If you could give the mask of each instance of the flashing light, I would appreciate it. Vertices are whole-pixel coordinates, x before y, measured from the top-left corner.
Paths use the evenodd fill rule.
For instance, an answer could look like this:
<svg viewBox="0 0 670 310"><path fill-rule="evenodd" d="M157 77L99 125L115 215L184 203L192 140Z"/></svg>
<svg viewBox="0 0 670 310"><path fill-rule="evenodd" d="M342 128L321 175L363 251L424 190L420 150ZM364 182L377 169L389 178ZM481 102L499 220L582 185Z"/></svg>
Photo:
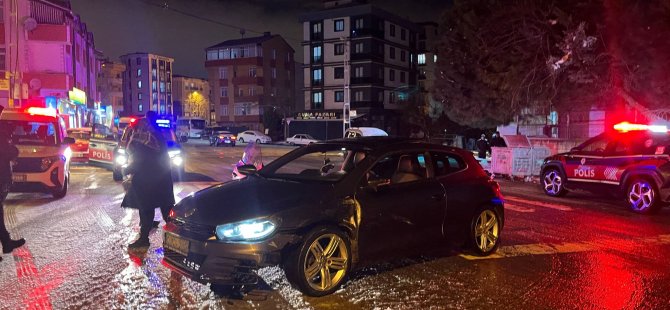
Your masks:
<svg viewBox="0 0 670 310"><path fill-rule="evenodd" d="M667 126L663 125L654 125L636 124L632 124L628 122L622 122L614 125L614 129L618 131L624 132L635 131L639 131L648 130L654 132L658 132L662 133L664 132L668 132Z"/></svg>
<svg viewBox="0 0 670 310"><path fill-rule="evenodd" d="M130 121L131 124L133 124L139 119L135 118L131 118Z"/></svg>
<svg viewBox="0 0 670 310"><path fill-rule="evenodd" d="M52 108L33 107L29 107L26 111L28 114L33 115L56 117L58 113L56 109Z"/></svg>
<svg viewBox="0 0 670 310"><path fill-rule="evenodd" d="M156 120L157 127L170 128L170 120L166 119L160 119Z"/></svg>

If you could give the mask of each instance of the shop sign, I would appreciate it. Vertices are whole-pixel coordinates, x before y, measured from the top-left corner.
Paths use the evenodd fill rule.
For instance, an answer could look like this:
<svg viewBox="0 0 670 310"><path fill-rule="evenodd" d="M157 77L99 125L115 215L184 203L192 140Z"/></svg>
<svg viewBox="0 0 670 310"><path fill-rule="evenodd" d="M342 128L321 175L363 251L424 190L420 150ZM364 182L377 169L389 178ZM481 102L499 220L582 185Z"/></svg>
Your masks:
<svg viewBox="0 0 670 310"><path fill-rule="evenodd" d="M73 90L69 91L68 94L69 99L76 103L77 104L82 105L86 105L86 93L83 91L77 88L73 88Z"/></svg>

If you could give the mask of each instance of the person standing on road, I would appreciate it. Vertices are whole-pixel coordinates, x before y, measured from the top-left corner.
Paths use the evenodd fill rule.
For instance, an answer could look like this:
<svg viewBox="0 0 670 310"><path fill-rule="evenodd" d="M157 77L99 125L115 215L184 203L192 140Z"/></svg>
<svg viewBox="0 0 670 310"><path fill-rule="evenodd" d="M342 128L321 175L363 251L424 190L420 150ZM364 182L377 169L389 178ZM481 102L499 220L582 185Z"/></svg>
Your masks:
<svg viewBox="0 0 670 310"><path fill-rule="evenodd" d="M23 238L16 240L11 239L5 224L4 215L4 201L8 194L12 183L12 161L18 157L19 152L17 148L10 142L11 138L11 129L3 126L0 129L0 243L2 244L3 254L11 253L16 248L23 246L26 242ZM3 109L0 105L0 115ZM2 259L0 256L0 262Z"/></svg>
<svg viewBox="0 0 670 310"><path fill-rule="evenodd" d="M478 152L478 158L483 159L485 159L490 146L485 134L481 134L481 136L479 140L477 140L476 145Z"/></svg>
<svg viewBox="0 0 670 310"><path fill-rule="evenodd" d="M167 144L156 124L156 113L150 110L144 119L139 120L129 142L128 151L130 155L130 163L123 173L132 175L129 188L122 203L122 207L138 209L140 218L140 236L136 241L130 244L129 248L149 247L149 234L152 228L157 227L158 223L153 221L156 208L160 208L163 219L167 222L170 209L174 206L173 182L171 172L170 160L167 148Z"/></svg>

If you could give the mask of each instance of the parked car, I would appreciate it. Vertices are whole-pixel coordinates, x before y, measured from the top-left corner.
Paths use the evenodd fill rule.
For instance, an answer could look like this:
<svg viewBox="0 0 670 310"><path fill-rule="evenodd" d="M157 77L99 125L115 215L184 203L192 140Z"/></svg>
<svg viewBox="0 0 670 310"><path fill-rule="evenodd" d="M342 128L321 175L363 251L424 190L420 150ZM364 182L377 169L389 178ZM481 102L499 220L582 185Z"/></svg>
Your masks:
<svg viewBox="0 0 670 310"><path fill-rule="evenodd" d="M354 127L346 129L344 137L347 138L353 138L373 136L388 136L388 134L383 130L378 128L372 127Z"/></svg>
<svg viewBox="0 0 670 310"><path fill-rule="evenodd" d="M496 251L504 224L503 201L498 184L489 177L470 153L459 149L405 139L384 137L370 137L357 139L344 139L312 144L292 151L258 170L252 165L244 165L238 169L246 178L217 185L200 191L180 201L171 212L171 221L165 226L164 263L173 270L201 283L211 283L214 291L234 284L239 285L256 283L255 270L264 266L281 265L291 283L308 296L324 296L337 290L354 268L376 260L416 253L422 246L443 247L445 238L458 244L468 244L475 254L488 255Z"/></svg>
<svg viewBox="0 0 670 310"><path fill-rule="evenodd" d="M307 134L297 134L287 139L286 138L286 142L291 145L307 145L309 144L318 142L318 140Z"/></svg>
<svg viewBox="0 0 670 310"><path fill-rule="evenodd" d="M232 147L234 147L238 138L235 135L228 131L214 131L210 136L209 140L210 142L210 146L213 146L217 147L220 145L228 145Z"/></svg>
<svg viewBox="0 0 670 310"><path fill-rule="evenodd" d="M89 158L89 143L91 138L91 134L92 128L88 127L81 128L73 128L67 129L67 136L73 138L76 143L69 145L72 152L71 162L78 162L83 163L88 162Z"/></svg>
<svg viewBox="0 0 670 310"><path fill-rule="evenodd" d="M631 211L645 214L657 212L662 206L670 205L670 135L666 126L649 126L642 124L619 123L604 133L590 139L566 153L556 154L545 159L541 169L541 183L543 191L549 196L561 196L575 189L586 190L595 193L610 193L626 197L625 201Z"/></svg>
<svg viewBox="0 0 670 310"><path fill-rule="evenodd" d="M243 132L242 132L237 135L237 140L242 143L248 142L263 143L271 143L272 139L268 136L264 134L259 131L252 130L248 130Z"/></svg>

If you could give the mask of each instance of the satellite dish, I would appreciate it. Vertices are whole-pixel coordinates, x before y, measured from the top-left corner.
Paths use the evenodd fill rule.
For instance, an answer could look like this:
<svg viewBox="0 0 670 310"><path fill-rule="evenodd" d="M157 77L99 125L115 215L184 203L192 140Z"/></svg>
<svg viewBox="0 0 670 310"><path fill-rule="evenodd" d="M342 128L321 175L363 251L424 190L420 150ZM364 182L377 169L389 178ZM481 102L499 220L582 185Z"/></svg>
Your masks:
<svg viewBox="0 0 670 310"><path fill-rule="evenodd" d="M25 19L23 23L26 31L30 31L34 30L37 26L37 22L34 18L30 17L29 17Z"/></svg>
<svg viewBox="0 0 670 310"><path fill-rule="evenodd" d="M41 82L41 80L34 78L30 80L29 85L30 89L33 90L37 90L41 88L42 87Z"/></svg>

